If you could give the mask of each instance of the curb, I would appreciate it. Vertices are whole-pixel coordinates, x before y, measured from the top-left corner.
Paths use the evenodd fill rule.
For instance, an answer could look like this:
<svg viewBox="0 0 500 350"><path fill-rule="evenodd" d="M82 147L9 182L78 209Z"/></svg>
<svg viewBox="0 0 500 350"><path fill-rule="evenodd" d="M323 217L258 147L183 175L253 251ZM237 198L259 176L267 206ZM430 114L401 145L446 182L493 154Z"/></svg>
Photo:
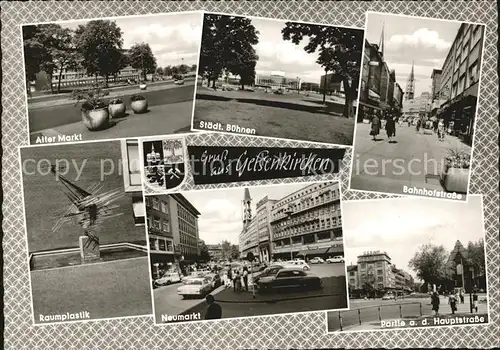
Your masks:
<svg viewBox="0 0 500 350"><path fill-rule="evenodd" d="M257 296L255 300L233 301L216 299L217 302L224 303L241 303L245 304L250 303L275 303L279 302L297 300L315 298L321 297L336 296L341 296L344 294L339 293L337 294L328 294L314 295L304 296L285 298L276 299L264 300L257 300Z"/></svg>

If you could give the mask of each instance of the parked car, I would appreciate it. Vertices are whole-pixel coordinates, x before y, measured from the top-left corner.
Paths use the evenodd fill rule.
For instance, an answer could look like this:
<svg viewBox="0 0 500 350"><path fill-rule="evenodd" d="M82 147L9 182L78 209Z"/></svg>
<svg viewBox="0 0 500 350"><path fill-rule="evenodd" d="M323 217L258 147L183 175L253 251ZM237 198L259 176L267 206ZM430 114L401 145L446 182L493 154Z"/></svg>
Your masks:
<svg viewBox="0 0 500 350"><path fill-rule="evenodd" d="M279 89L275 90L274 89L273 93L278 95L282 95L283 94L283 90Z"/></svg>
<svg viewBox="0 0 500 350"><path fill-rule="evenodd" d="M385 294L382 298L382 300L391 300L395 299L395 295L391 294Z"/></svg>
<svg viewBox="0 0 500 350"><path fill-rule="evenodd" d="M259 273L258 274L254 274L254 282L257 283L260 278L263 277L271 276L276 275L279 271L280 270L284 268L284 265L278 264L272 264Z"/></svg>
<svg viewBox="0 0 500 350"><path fill-rule="evenodd" d="M303 260L297 259L295 260L288 261L284 264L286 268L287 267L293 268L297 267L303 269L304 271L309 270L310 270L310 266Z"/></svg>
<svg viewBox="0 0 500 350"><path fill-rule="evenodd" d="M163 276L157 279L153 282L155 287L166 285L171 285L169 284L181 282L181 278L177 272L168 272L164 274L163 275Z"/></svg>
<svg viewBox="0 0 500 350"><path fill-rule="evenodd" d="M309 260L310 265L311 264L320 264L325 263L325 260L319 257L315 257Z"/></svg>
<svg viewBox="0 0 500 350"><path fill-rule="evenodd" d="M204 297L212 291L212 284L209 278L205 277L194 277L186 279L186 280L184 285L178 287L177 292L180 295L184 298L192 296L200 297Z"/></svg>
<svg viewBox="0 0 500 350"><path fill-rule="evenodd" d="M344 263L344 257L342 256L336 256L326 259L326 262L329 263Z"/></svg>
<svg viewBox="0 0 500 350"><path fill-rule="evenodd" d="M318 289L322 287L322 280L317 276L307 272L300 268L285 268L279 270L275 275L271 275L260 278L257 284L259 291L263 292L273 290L289 288L303 288Z"/></svg>
<svg viewBox="0 0 500 350"><path fill-rule="evenodd" d="M176 79L175 81L174 79L174 84L177 85L183 85L185 81L183 80L185 79Z"/></svg>

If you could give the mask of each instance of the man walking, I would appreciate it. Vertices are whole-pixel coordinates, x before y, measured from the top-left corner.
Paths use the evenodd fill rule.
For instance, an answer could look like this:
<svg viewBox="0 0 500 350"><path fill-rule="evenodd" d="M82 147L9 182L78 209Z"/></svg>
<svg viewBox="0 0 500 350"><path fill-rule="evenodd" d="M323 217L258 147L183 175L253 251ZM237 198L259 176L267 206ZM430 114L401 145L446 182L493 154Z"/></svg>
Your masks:
<svg viewBox="0 0 500 350"><path fill-rule="evenodd" d="M206 296L206 300L208 305L207 310L205 317L206 320L213 319L220 319L222 315L222 311L221 307L217 302L216 304L215 299L213 295L210 294Z"/></svg>

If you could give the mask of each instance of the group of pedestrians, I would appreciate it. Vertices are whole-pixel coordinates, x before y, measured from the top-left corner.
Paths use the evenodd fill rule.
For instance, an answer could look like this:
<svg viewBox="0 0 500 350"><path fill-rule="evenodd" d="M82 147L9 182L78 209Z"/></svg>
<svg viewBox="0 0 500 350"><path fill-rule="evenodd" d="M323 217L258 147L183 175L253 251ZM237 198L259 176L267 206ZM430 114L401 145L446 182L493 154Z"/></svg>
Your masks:
<svg viewBox="0 0 500 350"><path fill-rule="evenodd" d="M224 283L227 288L233 287L234 292L249 291L248 280L249 282L249 274L248 267L244 266L241 271L238 269L231 269L230 267L224 275Z"/></svg>
<svg viewBox="0 0 500 350"><path fill-rule="evenodd" d="M393 109L391 109L386 112L384 117L385 121L385 128L389 143L394 143L393 139L396 135L396 124L398 123L399 119ZM371 127L370 134L373 140L377 142L376 136L379 135L380 131L382 128L382 120L383 116L381 111L377 111L377 112L373 117L371 121Z"/></svg>
<svg viewBox="0 0 500 350"><path fill-rule="evenodd" d="M455 314L457 310L457 304L465 304L465 295L463 289L458 292L453 292L448 295L448 306L450 304L451 314ZM440 301L439 293L434 291L431 295L431 301L432 309L435 315L439 315ZM472 300L472 311L477 313L478 309L478 304L477 306L478 298L477 293L473 291Z"/></svg>

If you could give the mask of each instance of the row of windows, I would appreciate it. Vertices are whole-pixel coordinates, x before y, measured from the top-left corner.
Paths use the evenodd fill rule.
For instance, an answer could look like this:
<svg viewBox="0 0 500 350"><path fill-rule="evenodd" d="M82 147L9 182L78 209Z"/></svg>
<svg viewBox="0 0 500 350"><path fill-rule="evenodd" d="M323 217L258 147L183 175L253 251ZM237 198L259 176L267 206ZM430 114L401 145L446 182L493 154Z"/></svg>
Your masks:
<svg viewBox="0 0 500 350"><path fill-rule="evenodd" d="M334 200L339 200L339 195L332 192L326 193L313 197L307 198L290 205L286 208L282 208L278 210L273 212L272 216L273 220L287 217L290 213L290 216L292 213L308 209L324 204L328 203Z"/></svg>
<svg viewBox="0 0 500 350"><path fill-rule="evenodd" d="M179 204L178 207L178 216L185 221L193 226L196 225L196 217L187 210L181 206Z"/></svg>
<svg viewBox="0 0 500 350"><path fill-rule="evenodd" d="M148 228L154 229L158 231L162 231L166 233L170 233L170 226L168 221L166 217L161 218L153 215L154 216L148 216Z"/></svg>
<svg viewBox="0 0 500 350"><path fill-rule="evenodd" d="M174 246L172 240L170 240L163 238L155 237L151 237L149 238L150 250L172 252L174 252Z"/></svg>
<svg viewBox="0 0 500 350"><path fill-rule="evenodd" d="M311 219L323 219L324 216L332 217L333 216L340 216L340 204L331 204L331 205L301 213L292 217L287 220L282 221L272 224L273 228L278 228L291 226L297 224L303 223L307 221L311 221Z"/></svg>
<svg viewBox="0 0 500 350"><path fill-rule="evenodd" d="M320 184L309 185L311 186L304 188L306 189L301 190L292 196L288 198L278 202L274 207L278 208L298 199L300 199L305 195L315 192L323 188L332 187L332 191L335 193L339 192L337 183L318 183Z"/></svg>
<svg viewBox="0 0 500 350"><path fill-rule="evenodd" d="M289 246L291 241L292 244L305 244L303 245L311 244L322 241L331 240L337 236L332 230L328 232L322 232L315 234L310 234L302 236L291 237L291 238L277 240L273 242L274 247L280 247Z"/></svg>
<svg viewBox="0 0 500 350"><path fill-rule="evenodd" d="M285 237L292 235L304 234L304 233L327 229L336 228L342 224L341 217L333 217L332 219L328 218L324 220L319 221L315 223L308 223L291 227L285 228L278 231L273 231L273 238L275 239Z"/></svg>
<svg viewBox="0 0 500 350"><path fill-rule="evenodd" d="M182 221L179 221L179 231L182 233L193 236L197 236L197 232L196 228Z"/></svg>
<svg viewBox="0 0 500 350"><path fill-rule="evenodd" d="M184 245L192 246L193 247L197 247L197 238L192 237L184 234L181 234L180 237L180 243Z"/></svg>
<svg viewBox="0 0 500 350"><path fill-rule="evenodd" d="M146 197L146 205L151 207L156 210L163 212L161 213L169 214L168 206L167 202L160 199L158 197L150 196L151 197Z"/></svg>

